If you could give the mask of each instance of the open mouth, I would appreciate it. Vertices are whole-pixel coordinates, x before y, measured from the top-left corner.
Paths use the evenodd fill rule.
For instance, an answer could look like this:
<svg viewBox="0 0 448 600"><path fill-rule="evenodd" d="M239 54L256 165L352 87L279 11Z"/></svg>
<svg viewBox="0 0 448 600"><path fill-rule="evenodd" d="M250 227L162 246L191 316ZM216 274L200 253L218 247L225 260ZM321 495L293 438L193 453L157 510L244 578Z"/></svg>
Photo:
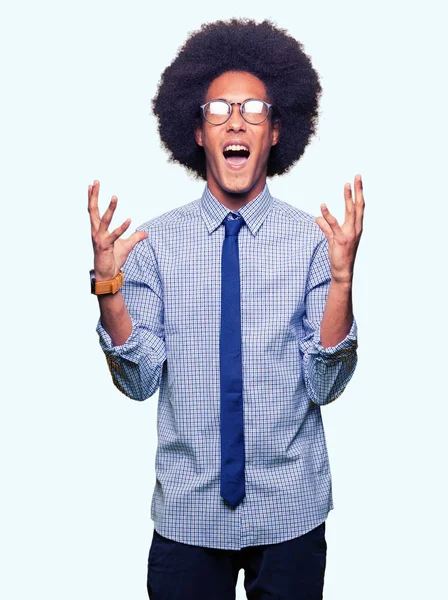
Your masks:
<svg viewBox="0 0 448 600"><path fill-rule="evenodd" d="M229 165L236 167L242 166L247 160L250 154L249 150L246 146L238 144L230 144L225 147L223 151L224 158Z"/></svg>

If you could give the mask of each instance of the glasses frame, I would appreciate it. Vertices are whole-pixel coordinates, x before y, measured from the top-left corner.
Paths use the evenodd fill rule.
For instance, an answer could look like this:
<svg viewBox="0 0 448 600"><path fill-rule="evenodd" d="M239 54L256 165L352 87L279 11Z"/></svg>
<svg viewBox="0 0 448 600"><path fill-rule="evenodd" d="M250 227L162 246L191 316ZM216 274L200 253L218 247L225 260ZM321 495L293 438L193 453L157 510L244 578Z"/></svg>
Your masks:
<svg viewBox="0 0 448 600"><path fill-rule="evenodd" d="M258 98L249 98L242 102L233 102L231 103L223 99L216 99L208 102L200 106L204 119L210 124L215 126L219 126L224 124L231 118L233 111L233 105L239 105L239 110L242 117L246 122L252 125L259 125L266 121L270 113L270 109L274 106L269 103ZM257 123L252 123L246 119L243 113L243 108L246 103L255 100L261 102L268 107L268 111L266 117L261 121ZM227 104L229 107L229 113L226 119L221 123L213 123L206 118L205 113L205 107L214 102L221 102Z"/></svg>

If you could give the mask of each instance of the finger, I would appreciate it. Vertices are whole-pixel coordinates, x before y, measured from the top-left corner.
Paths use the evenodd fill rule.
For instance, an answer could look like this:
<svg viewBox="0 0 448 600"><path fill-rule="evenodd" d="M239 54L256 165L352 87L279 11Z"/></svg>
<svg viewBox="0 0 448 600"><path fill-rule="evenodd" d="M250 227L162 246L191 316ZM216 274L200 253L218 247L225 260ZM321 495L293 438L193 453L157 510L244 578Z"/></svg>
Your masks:
<svg viewBox="0 0 448 600"><path fill-rule="evenodd" d="M122 240L120 244L117 244L115 251L115 255L117 260L117 264L124 265L130 253L136 244L148 237L148 235L146 232L138 231L132 234L128 239Z"/></svg>
<svg viewBox="0 0 448 600"><path fill-rule="evenodd" d="M136 231L128 238L127 243L130 244L130 251L138 242L142 241L148 237L148 233L140 231Z"/></svg>
<svg viewBox="0 0 448 600"><path fill-rule="evenodd" d="M148 237L148 233L140 231L136 231L127 239L123 241L123 245L122 247L124 251L120 259L124 263L127 257L136 244L137 244Z"/></svg>
<svg viewBox="0 0 448 600"><path fill-rule="evenodd" d="M355 206L353 200L352 192L350 183L346 183L344 187L345 211L345 223L354 229L355 223L355 217L356 211Z"/></svg>
<svg viewBox="0 0 448 600"><path fill-rule="evenodd" d="M356 213L355 226L355 230L357 235L361 234L363 226L363 221L365 205L363 190L362 178L360 174L355 176L354 186L355 190L355 209Z"/></svg>
<svg viewBox="0 0 448 600"><path fill-rule="evenodd" d="M128 229L131 222L131 219L127 218L121 225L111 232L109 239L110 242L113 243Z"/></svg>
<svg viewBox="0 0 448 600"><path fill-rule="evenodd" d="M98 207L98 201L99 185L100 187L99 181L95 180L92 186L89 185L88 190L88 210L90 217L92 228L97 229L100 219Z"/></svg>
<svg viewBox="0 0 448 600"><path fill-rule="evenodd" d="M326 237L328 241L330 241L333 235L331 228L322 216L320 216L315 218L318 225Z"/></svg>
<svg viewBox="0 0 448 600"><path fill-rule="evenodd" d="M104 232L108 230L110 224L117 205L118 200L116 196L112 196L111 200L108 207L102 217L100 222L99 231Z"/></svg>
<svg viewBox="0 0 448 600"><path fill-rule="evenodd" d="M336 239L342 241L345 237L343 232L337 220L330 212L324 203L321 206L321 211L324 219L331 229L332 233Z"/></svg>

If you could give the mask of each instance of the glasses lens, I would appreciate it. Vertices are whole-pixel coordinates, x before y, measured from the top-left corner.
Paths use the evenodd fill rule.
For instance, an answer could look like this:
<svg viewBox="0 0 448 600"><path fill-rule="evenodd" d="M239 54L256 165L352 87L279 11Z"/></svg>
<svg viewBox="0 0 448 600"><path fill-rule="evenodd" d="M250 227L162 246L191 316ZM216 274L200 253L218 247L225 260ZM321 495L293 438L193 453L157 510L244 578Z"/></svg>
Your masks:
<svg viewBox="0 0 448 600"><path fill-rule="evenodd" d="M267 118L268 114L269 108L266 103L260 100L249 100L243 103L242 109L244 117L249 123L256 124L263 122Z"/></svg>
<svg viewBox="0 0 448 600"><path fill-rule="evenodd" d="M227 119L230 113L229 106L226 102L218 100L208 103L205 107L204 113L207 121L214 124L220 124L224 123Z"/></svg>

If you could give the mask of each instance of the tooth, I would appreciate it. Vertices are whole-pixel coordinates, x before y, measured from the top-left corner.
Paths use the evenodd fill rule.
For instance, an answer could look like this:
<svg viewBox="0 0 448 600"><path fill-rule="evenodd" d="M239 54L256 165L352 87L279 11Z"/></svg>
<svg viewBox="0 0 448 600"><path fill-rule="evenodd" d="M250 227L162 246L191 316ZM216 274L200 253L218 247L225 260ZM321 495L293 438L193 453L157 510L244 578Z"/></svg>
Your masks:
<svg viewBox="0 0 448 600"><path fill-rule="evenodd" d="M224 151L228 151L230 150L235 151L239 151L244 150L248 151L248 148L245 146L243 145L231 144L224 149Z"/></svg>

